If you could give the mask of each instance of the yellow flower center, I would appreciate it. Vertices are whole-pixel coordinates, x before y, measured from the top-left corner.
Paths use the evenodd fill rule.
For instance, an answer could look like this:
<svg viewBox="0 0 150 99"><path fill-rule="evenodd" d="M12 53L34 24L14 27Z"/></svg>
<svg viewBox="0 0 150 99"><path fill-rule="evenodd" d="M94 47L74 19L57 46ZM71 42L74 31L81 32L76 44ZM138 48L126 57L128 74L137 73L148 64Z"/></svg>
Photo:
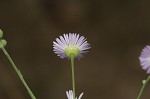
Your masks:
<svg viewBox="0 0 150 99"><path fill-rule="evenodd" d="M70 45L64 49L65 54L69 57L71 58L75 58L79 53L79 48L78 47L73 45Z"/></svg>

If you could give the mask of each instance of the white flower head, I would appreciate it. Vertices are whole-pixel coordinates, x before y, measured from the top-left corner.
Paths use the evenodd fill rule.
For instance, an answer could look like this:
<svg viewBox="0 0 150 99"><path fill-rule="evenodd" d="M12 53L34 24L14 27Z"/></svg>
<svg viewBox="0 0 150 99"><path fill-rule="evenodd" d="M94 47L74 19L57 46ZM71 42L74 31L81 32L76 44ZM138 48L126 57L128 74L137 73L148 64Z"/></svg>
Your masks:
<svg viewBox="0 0 150 99"><path fill-rule="evenodd" d="M73 99L73 91L71 90L67 91L66 92L67 98L69 99ZM83 93L81 93L78 98L76 97L75 99L81 99L81 98L83 95Z"/></svg>
<svg viewBox="0 0 150 99"><path fill-rule="evenodd" d="M89 51L86 51L91 48L89 43L87 43L86 38L84 36L80 36L79 34L74 33L70 33L68 34L63 34L63 36L61 36L58 38L55 39L57 40L53 42L53 51L61 58L75 58L75 57L79 58L83 57L83 54Z"/></svg>

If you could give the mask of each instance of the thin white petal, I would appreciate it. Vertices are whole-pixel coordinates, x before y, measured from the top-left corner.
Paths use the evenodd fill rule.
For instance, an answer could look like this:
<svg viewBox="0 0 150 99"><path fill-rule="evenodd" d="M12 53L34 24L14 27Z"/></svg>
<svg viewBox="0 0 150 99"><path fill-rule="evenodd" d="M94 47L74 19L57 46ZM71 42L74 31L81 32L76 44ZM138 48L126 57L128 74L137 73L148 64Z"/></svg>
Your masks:
<svg viewBox="0 0 150 99"><path fill-rule="evenodd" d="M78 99L82 99L81 98L83 95L83 93L81 93Z"/></svg>

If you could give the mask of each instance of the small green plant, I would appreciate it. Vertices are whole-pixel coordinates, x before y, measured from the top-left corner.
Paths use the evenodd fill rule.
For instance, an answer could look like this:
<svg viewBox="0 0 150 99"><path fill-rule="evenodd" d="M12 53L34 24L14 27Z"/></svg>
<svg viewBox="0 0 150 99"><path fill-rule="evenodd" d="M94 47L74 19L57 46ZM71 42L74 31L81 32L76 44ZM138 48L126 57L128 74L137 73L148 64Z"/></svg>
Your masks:
<svg viewBox="0 0 150 99"><path fill-rule="evenodd" d="M27 91L31 97L32 99L36 99L36 98L30 89L23 77L23 76L20 71L15 64L6 50L5 47L7 45L7 41L4 39L2 39L3 35L3 31L1 29L0 32L0 47L6 56L8 60L9 60L11 64L18 76L25 87Z"/></svg>

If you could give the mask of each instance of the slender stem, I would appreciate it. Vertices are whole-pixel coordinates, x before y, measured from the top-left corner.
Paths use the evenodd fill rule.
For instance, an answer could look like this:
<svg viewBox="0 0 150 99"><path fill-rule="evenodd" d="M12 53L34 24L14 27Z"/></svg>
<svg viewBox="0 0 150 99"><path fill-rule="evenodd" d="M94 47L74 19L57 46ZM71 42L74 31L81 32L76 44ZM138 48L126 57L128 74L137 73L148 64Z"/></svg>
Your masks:
<svg viewBox="0 0 150 99"><path fill-rule="evenodd" d="M74 58L71 58L71 62L72 74L72 81L73 93L73 99L75 99L75 78L74 65Z"/></svg>
<svg viewBox="0 0 150 99"><path fill-rule="evenodd" d="M147 76L149 77L145 80L143 80L143 84L139 93L137 99L140 99L144 90L145 87L150 79L150 76Z"/></svg>
<svg viewBox="0 0 150 99"><path fill-rule="evenodd" d="M14 62L13 61L4 47L1 47L2 50L10 62L17 74L25 87L32 99L36 99L36 97L34 95L25 81L22 74L21 74L20 70L18 70Z"/></svg>

